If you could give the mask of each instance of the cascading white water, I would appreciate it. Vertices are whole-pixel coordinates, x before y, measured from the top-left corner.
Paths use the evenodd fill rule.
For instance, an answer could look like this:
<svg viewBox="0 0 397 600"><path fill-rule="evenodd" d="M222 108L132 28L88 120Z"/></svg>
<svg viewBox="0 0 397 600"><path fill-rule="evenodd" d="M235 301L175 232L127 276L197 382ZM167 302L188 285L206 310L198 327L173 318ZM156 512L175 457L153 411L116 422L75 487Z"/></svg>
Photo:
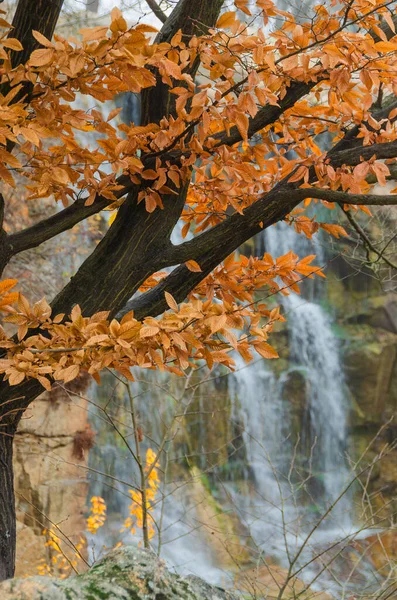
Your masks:
<svg viewBox="0 0 397 600"><path fill-rule="evenodd" d="M314 534L297 561L298 565L311 564L302 571L300 576L309 583L322 568L311 562L318 549L334 543L352 531L352 503L350 493L343 493L350 479L344 454L346 448L348 408L338 342L332 331L332 321L319 303L292 293L280 298L286 314L289 337L289 367L277 378L266 361L260 360L245 368L239 368L230 377L229 388L232 392L235 418L241 422L248 461L255 479L255 489L251 498L235 492L233 498L243 515L258 546L275 558L282 565L287 566L287 553L294 555L302 545L308 532L330 506L336 503ZM267 251L275 258L291 250L303 257L309 254L317 254L316 265L325 262L320 243L307 241L284 223L266 231L260 251ZM288 396L288 378L297 371L304 382L305 403L304 416L300 423L300 430L293 432L292 413L293 401ZM294 477L294 469L303 463L311 480L317 482L312 490L308 482L303 494L299 487L299 478ZM337 587L325 573L321 583L338 595ZM314 286L306 286L305 295L316 298ZM296 434L302 439L300 444L293 438ZM316 511L310 513L310 502Z"/></svg>
<svg viewBox="0 0 397 600"><path fill-rule="evenodd" d="M346 486L348 475L344 454L347 436L347 417L348 407L346 397L343 370L340 362L338 341L333 333L331 320L316 299L314 286L309 286L308 294L315 301L309 301L294 293L280 298L286 314L289 333L290 363L302 370L306 380L306 405L307 417L304 430L301 435L307 437L313 454L313 468L318 469L323 481L323 497L325 504L334 502ZM312 253L316 253L316 264L324 264L324 254L318 239L308 240L303 235L299 235L284 222L266 231L264 238L264 246L275 258L293 249L301 258ZM346 525L350 522L348 494L339 501L333 515L337 515Z"/></svg>
<svg viewBox="0 0 397 600"><path fill-rule="evenodd" d="M334 502L346 486L348 475L344 456L347 434L347 405L345 395L343 373L339 357L337 340L332 332L330 320L319 304L308 302L298 296L291 294L282 301L289 318L290 350L292 361L298 365L303 367L308 385L307 409L310 432L310 444L313 445L314 467L319 468L323 477L324 497L328 503ZM336 511L339 519L343 513L348 520L348 506L345 497Z"/></svg>
<svg viewBox="0 0 397 600"><path fill-rule="evenodd" d="M235 419L242 423L242 435L245 445L248 464L254 475L257 488L261 494L269 494L276 503L279 495L274 488L274 472L283 468L285 448L283 452L283 441L288 435L288 411L281 398L280 391L280 385L273 373L263 368L263 362L259 357L254 364L247 367L242 360L236 357L238 367L236 372L229 376L229 387L233 400L233 407ZM277 452L273 451L277 448Z"/></svg>

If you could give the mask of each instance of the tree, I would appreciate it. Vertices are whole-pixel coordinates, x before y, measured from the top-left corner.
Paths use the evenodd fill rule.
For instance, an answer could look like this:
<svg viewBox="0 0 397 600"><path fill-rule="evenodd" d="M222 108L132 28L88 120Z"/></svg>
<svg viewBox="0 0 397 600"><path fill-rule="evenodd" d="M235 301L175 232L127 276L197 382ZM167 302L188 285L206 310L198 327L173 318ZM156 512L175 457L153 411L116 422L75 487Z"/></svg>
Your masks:
<svg viewBox="0 0 397 600"><path fill-rule="evenodd" d="M1 79L0 176L3 182L2 219L7 212L7 190L17 187L21 203L51 197L64 208L31 226L10 234L1 228L0 259L2 271L17 254L41 245L107 207L118 211L103 239L49 306L45 299L31 306L27 298L12 290L16 282L6 279L0 284L1 306L6 322L19 326L14 336L1 331L0 442L0 579L14 575L15 522L12 471L12 442L21 417L34 398L57 381L69 382L86 370L98 380L101 369L110 368L129 379L131 366L179 372L201 360L233 367L231 348L250 360L250 346L266 358L278 357L267 339L275 322L283 319L278 308L270 310L258 292L267 287L266 296L282 289L299 291L299 279L323 274L310 257L299 258L291 252L282 257L234 257L234 251L245 241L281 220L310 237L321 228L337 237L346 233L340 225L319 222L304 213L309 202L347 212L351 220L371 206L397 205L397 195L370 193L369 176L383 185L397 156L396 39L392 15L396 2L375 0L333 0L315 7L305 21L279 9L273 0L257 0L255 8L245 0L234 0L235 8L249 16L259 13L260 30L240 22L234 9L222 12L223 0L180 0L168 17L150 0L164 24L160 32L140 23L130 28L118 9L114 9L108 25L82 30L82 41L53 36L63 0L19 0L11 27L2 17ZM90 97L97 106L121 92L141 93L142 124L116 124L118 108L106 116L96 108L86 112L72 105L78 93ZM179 223L187 240L174 246L170 236ZM96 131L98 144L87 147L84 133Z"/></svg>

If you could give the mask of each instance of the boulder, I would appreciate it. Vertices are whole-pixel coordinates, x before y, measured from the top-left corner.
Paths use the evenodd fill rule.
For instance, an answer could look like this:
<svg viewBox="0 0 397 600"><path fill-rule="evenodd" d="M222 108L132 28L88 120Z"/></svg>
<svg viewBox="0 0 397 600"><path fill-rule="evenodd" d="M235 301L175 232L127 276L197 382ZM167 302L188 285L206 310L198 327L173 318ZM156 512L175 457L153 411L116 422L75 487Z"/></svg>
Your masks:
<svg viewBox="0 0 397 600"><path fill-rule="evenodd" d="M123 546L111 552L84 574L62 580L39 576L9 580L0 584L0 599L5 600L237 600L236 596L220 588L209 585L197 577L182 577L168 570L164 562L151 553L131 546Z"/></svg>

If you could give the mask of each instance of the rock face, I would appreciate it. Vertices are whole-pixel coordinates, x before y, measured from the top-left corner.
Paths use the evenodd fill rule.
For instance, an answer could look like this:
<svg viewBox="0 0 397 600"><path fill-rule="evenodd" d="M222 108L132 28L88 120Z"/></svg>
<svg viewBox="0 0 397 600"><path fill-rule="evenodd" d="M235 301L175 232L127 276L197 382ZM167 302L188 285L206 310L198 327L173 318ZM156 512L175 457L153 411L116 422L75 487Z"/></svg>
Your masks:
<svg viewBox="0 0 397 600"><path fill-rule="evenodd" d="M196 577L183 578L169 571L164 563L153 554L130 546L126 546L113 551L84 574L64 580L41 577L33 577L10 580L0 584L0 596L2 600L236 600L236 596L219 588L211 586Z"/></svg>
<svg viewBox="0 0 397 600"><path fill-rule="evenodd" d="M76 543L85 529L84 513L88 494L87 465L87 452L82 448L81 437L89 435L87 401L78 397L51 393L42 395L33 403L22 420L15 442L14 451L14 473L16 496L17 528L17 576L36 575L39 563L44 560L49 562L49 552L43 532L44 529L53 529L62 539ZM71 543L67 543L64 550L67 554ZM60 529L55 529L54 522Z"/></svg>

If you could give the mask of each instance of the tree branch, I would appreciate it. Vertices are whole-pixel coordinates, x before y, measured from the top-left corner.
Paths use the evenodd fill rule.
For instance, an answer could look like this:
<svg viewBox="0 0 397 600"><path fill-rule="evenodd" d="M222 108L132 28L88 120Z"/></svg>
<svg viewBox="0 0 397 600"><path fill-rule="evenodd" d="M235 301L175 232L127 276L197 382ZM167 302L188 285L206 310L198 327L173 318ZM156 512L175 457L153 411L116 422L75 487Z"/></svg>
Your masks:
<svg viewBox="0 0 397 600"><path fill-rule="evenodd" d="M167 16L157 4L155 0L146 0L146 4L147 3L149 7L155 15L162 23L166 22L168 17Z"/></svg>
<svg viewBox="0 0 397 600"><path fill-rule="evenodd" d="M23 47L22 51L10 51L11 64L14 69L20 65L24 65L27 61L34 50L40 47L40 43L32 36L32 30L36 30L43 34L46 38L51 39L53 35L62 7L64 0L36 0L33 2L30 0L19 0L12 23L13 28L8 36L18 39ZM13 100L15 102L27 94L29 96L33 88L32 84L26 82L20 92ZM4 83L0 89L1 93L5 95L9 88L9 83Z"/></svg>
<svg viewBox="0 0 397 600"><path fill-rule="evenodd" d="M277 106L269 104L261 108L255 116L249 119L249 123L247 135L249 138L268 125L273 123L285 112L290 108L299 100L309 93L322 79L307 83L297 81L293 81L288 89L284 98L280 100ZM217 141L216 147L220 145L228 145L230 146L242 141L242 137L237 127L233 126L230 131L230 135L226 136L224 132L222 132L213 136Z"/></svg>
<svg viewBox="0 0 397 600"><path fill-rule="evenodd" d="M397 205L397 195L391 194L384 195L368 194L353 194L351 193L318 188L300 188L294 191L294 195L299 196L303 200L307 198L314 198L324 200L328 202L340 204L353 205L378 206L393 205Z"/></svg>
<svg viewBox="0 0 397 600"><path fill-rule="evenodd" d="M178 246L174 246L167 250L165 258L169 265L180 265L153 289L127 303L124 308L117 314L120 316L133 309L135 316L139 319L145 316L156 316L168 308L164 296L165 291L171 293L178 302L183 301L190 292L221 262L245 241L271 225L283 219L301 200L300 195L296 196L292 185L279 185L245 210L243 214L235 213L221 223L194 239ZM191 272L186 266L180 264L192 259L196 260L200 266L202 272Z"/></svg>
<svg viewBox="0 0 397 600"><path fill-rule="evenodd" d="M397 265L384 256L383 253L376 248L369 237L359 223L355 219L351 213L351 211L347 210L342 206L340 207L353 228L357 233L363 242L366 247L379 257L377 260L381 260L393 269L397 270Z"/></svg>
<svg viewBox="0 0 397 600"><path fill-rule="evenodd" d="M379 144L374 144L367 146L354 147L337 151L333 149L327 155L333 167L339 167L343 165L355 166L363 161L367 161L375 156L378 159L389 159L397 157L397 141L396 141Z"/></svg>
<svg viewBox="0 0 397 600"><path fill-rule="evenodd" d="M65 231L70 229L78 223L99 212L115 201L99 195L89 207L85 205L85 199L79 200L50 217L39 222L34 225L23 230L8 236L8 242L10 246L11 256L13 256L28 249L36 247ZM115 196L119 199L129 192L134 187L128 175L122 175L117 180L117 185L124 185L123 189L114 192Z"/></svg>
<svg viewBox="0 0 397 600"><path fill-rule="evenodd" d="M166 255L169 264L180 264L177 268L154 288L141 296L134 298L119 312L119 317L132 309L139 320L145 316L156 316L168 308L164 296L165 291L171 293L178 302L182 301L216 266L244 242L261 231L281 220L302 201L311 197L341 204L360 205L384 205L397 204L397 195L380 196L369 194L354 194L314 188L294 188L281 182L270 192L245 210L243 214L236 213L215 227L192 240L171 248ZM182 263L193 259L201 266L201 272L192 272Z"/></svg>
<svg viewBox="0 0 397 600"><path fill-rule="evenodd" d="M178 2L155 39L156 44L169 43L178 31L182 29L182 40L186 43L195 35L202 35L207 33L210 27L214 26L218 18L224 0L180 0ZM150 123L159 123L162 118L175 114L176 96L169 93L169 86L163 82L160 76L156 72L156 86L142 89L141 96L141 126ZM201 59L197 58L190 67L186 68L184 72L192 77L196 75Z"/></svg>

